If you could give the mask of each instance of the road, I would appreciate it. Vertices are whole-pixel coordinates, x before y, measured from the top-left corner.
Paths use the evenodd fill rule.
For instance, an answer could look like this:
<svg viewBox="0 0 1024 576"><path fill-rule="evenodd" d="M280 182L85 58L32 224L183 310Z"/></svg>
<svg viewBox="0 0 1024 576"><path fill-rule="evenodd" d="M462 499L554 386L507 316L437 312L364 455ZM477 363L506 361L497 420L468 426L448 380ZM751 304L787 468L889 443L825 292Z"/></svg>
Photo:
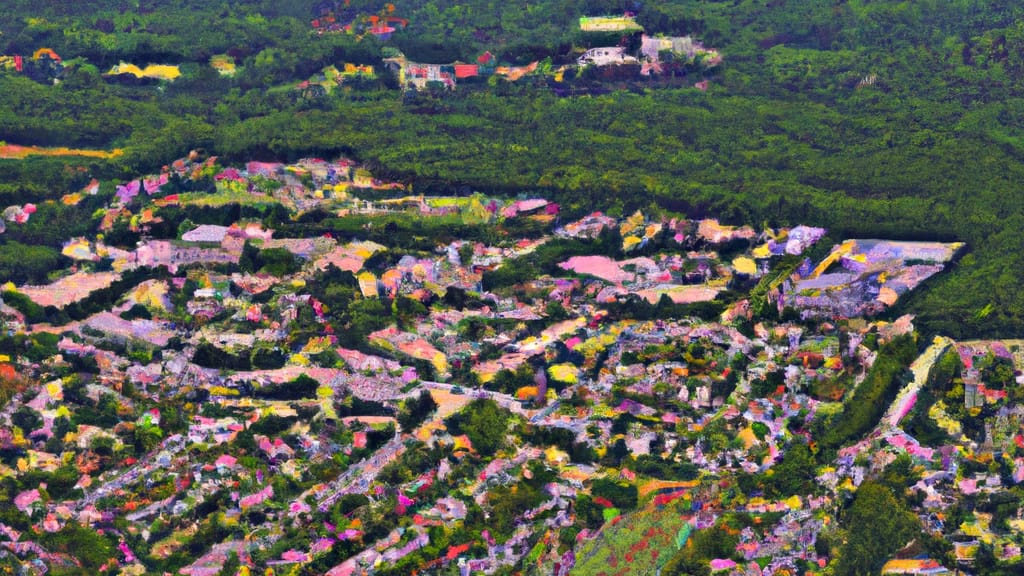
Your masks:
<svg viewBox="0 0 1024 576"><path fill-rule="evenodd" d="M364 493L376 478L382 468L399 457L405 451L406 447L400 434L396 433L395 437L375 452L372 456L353 465L328 485L327 490L322 492L319 498L319 510L325 512L338 500L344 495L356 493ZM307 495L308 491L298 498L300 502Z"/></svg>
<svg viewBox="0 0 1024 576"><path fill-rule="evenodd" d="M160 467L158 463L165 455L170 461L185 448L185 436L177 434L163 441L160 448L143 457L134 465L120 474L104 482L88 493L81 499L77 501L75 507L79 511L92 504L101 498L108 496L146 476Z"/></svg>

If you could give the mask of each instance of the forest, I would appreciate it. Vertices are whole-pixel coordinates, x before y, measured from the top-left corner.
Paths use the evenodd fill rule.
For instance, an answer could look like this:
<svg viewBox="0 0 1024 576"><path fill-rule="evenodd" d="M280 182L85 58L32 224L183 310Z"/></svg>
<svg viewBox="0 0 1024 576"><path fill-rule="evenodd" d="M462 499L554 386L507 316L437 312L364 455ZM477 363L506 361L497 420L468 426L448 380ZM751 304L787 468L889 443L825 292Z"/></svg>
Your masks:
<svg viewBox="0 0 1024 576"><path fill-rule="evenodd" d="M199 147L230 162L345 155L364 163L377 175L407 183L413 190L547 195L571 215L601 209L615 215L641 209L721 218L728 222L775 226L802 223L828 227L838 237L962 240L970 250L954 267L902 302L893 313L915 313L920 330L960 338L1016 335L1024 328L1024 293L1017 284L1024 271L1024 204L1019 197L1024 167L1024 6L983 0L709 1L589 1L395 0L392 12L410 23L385 41L368 34L316 33L309 22L327 12L357 22L388 7L372 0L326 2L107 0L44 4L13 0L0 24L0 53L30 55L43 46L61 55L65 67L58 84L0 70L0 140L12 144L125 150L113 159L45 158L0 161L0 203L40 201L78 190L93 176L108 182L155 170ZM651 34L692 35L722 52L724 63L712 70L689 70L682 79L585 71L557 82L545 75L461 85L454 91L403 92L381 66L387 49L399 48L412 60L431 62L472 61L486 50L509 66L537 60L559 67L608 37L579 32L578 17L628 12ZM32 224L0 235L0 274L16 281L36 276L59 260L59 237L47 223L58 217L73 227L90 227L93 207L57 205L42 205ZM382 74L317 98L300 97L291 87L322 69L347 62L377 66ZM179 64L183 75L174 82L115 82L102 74L118 62ZM230 55L240 68L234 77L220 76L206 63L215 54ZM691 86L701 78L710 80L706 93Z"/></svg>

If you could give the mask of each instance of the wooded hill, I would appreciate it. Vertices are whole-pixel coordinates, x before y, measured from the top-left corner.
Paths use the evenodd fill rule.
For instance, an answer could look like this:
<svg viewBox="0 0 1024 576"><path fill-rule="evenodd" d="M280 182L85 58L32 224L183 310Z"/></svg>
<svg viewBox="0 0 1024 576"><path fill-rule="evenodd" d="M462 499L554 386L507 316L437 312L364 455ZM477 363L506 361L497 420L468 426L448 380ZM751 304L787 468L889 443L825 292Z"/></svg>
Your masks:
<svg viewBox="0 0 1024 576"><path fill-rule="evenodd" d="M58 196L82 184L78 164L107 179L155 169L199 146L234 161L345 153L369 164L376 173L408 182L417 190L541 191L573 213L602 209L614 214L651 206L696 215L714 214L733 222L823 225L845 236L964 240L972 250L954 267L904 302L898 311L918 313L918 327L958 338L1019 334L1024 326L1024 293L1017 284L1024 271L1024 206L1019 185L1024 181L1024 7L1004 2L960 0L818 2L813 0L624 2L620 1L394 1L394 13L410 21L389 40L312 32L310 22L325 9L353 19L387 9L385 4L362 0L332 2L122 2L35 3L7 2L0 46L5 54L27 54L50 47L65 59L64 78L55 86L0 71L0 139L13 143L126 149L114 160L37 160L0 162L0 204ZM403 93L387 74L317 99L298 98L287 87L334 63L381 64L383 46L399 47L412 60L443 62L472 59L487 49L508 65L549 58L557 66L600 40L579 32L578 16L622 13L629 10L649 34L694 35L725 56L705 93L691 87L703 74L654 80L588 71L557 84L546 76L461 86L454 92ZM183 76L173 83L125 85L105 80L100 74L119 61L180 64ZM22 243L58 241L40 229L34 238L10 230L0 238L0 265ZM235 77L220 77L206 62L219 52L233 55L241 69ZM88 208L49 208L66 221L88 224Z"/></svg>

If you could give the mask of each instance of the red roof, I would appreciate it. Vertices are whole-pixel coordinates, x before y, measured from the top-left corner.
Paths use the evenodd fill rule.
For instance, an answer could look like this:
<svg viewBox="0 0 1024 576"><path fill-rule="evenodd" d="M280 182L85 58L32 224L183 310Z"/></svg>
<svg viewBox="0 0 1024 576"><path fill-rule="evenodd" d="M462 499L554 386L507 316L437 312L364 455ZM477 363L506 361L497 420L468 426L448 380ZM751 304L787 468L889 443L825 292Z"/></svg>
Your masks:
<svg viewBox="0 0 1024 576"><path fill-rule="evenodd" d="M451 546L445 555L448 560L453 560L461 554L469 550L471 544L465 543L457 546Z"/></svg>
<svg viewBox="0 0 1024 576"><path fill-rule="evenodd" d="M456 64L454 67L455 73L455 77L461 79L476 76L479 74L479 66L474 64Z"/></svg>

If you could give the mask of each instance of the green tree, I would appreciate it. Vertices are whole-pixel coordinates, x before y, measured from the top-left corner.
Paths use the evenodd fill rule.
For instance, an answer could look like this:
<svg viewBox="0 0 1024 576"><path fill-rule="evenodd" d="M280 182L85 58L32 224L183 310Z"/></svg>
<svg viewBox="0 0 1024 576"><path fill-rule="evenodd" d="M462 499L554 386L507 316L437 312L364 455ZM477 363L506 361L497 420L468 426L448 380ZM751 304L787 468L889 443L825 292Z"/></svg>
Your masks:
<svg viewBox="0 0 1024 576"><path fill-rule="evenodd" d="M392 314L399 327L406 328L411 328L419 318L427 314L427 309L421 302L403 295L398 295L392 302Z"/></svg>
<svg viewBox="0 0 1024 576"><path fill-rule="evenodd" d="M268 248L260 251L259 255L260 271L276 276L280 277L295 273L301 268L301 260L285 248Z"/></svg>
<svg viewBox="0 0 1024 576"><path fill-rule="evenodd" d="M261 267L260 250L247 239L243 246L242 252L239 261L239 267L244 272L251 273L256 271Z"/></svg>
<svg viewBox="0 0 1024 576"><path fill-rule="evenodd" d="M802 495L815 492L817 484L815 479L817 466L813 455L807 444L801 441L794 441L792 445L786 450L781 461L771 469L773 473L767 477L766 486L772 494L782 498L794 495Z"/></svg>
<svg viewBox="0 0 1024 576"><path fill-rule="evenodd" d="M492 455L505 445L505 437L507 433L509 413L492 400L488 399L475 399L464 409L462 430L469 438L475 450L482 455Z"/></svg>
<svg viewBox="0 0 1024 576"><path fill-rule="evenodd" d="M36 412L27 406L22 405L14 413L11 417L11 422L22 430L26 435L34 431L42 424L42 420Z"/></svg>
<svg viewBox="0 0 1024 576"><path fill-rule="evenodd" d="M920 526L916 516L894 497L891 490L885 486L871 481L866 481L858 488L853 502L843 516L841 524L846 534L845 543L841 545L835 573L840 576L856 576L864 574L877 573L894 552L920 534Z"/></svg>
<svg viewBox="0 0 1024 576"><path fill-rule="evenodd" d="M428 390L421 390L420 394L414 398L410 398L404 401L401 409L398 414L397 419L401 427L402 431L407 433L411 431L437 409L437 405Z"/></svg>
<svg viewBox="0 0 1024 576"><path fill-rule="evenodd" d="M591 485L591 495L594 497L602 497L610 501L618 508L628 510L636 507L638 500L638 491L636 485L622 481L617 481L605 478L596 478Z"/></svg>
<svg viewBox="0 0 1024 576"><path fill-rule="evenodd" d="M134 440L137 451L141 453L149 452L158 446L163 437L163 433L159 427L139 425L134 429Z"/></svg>

